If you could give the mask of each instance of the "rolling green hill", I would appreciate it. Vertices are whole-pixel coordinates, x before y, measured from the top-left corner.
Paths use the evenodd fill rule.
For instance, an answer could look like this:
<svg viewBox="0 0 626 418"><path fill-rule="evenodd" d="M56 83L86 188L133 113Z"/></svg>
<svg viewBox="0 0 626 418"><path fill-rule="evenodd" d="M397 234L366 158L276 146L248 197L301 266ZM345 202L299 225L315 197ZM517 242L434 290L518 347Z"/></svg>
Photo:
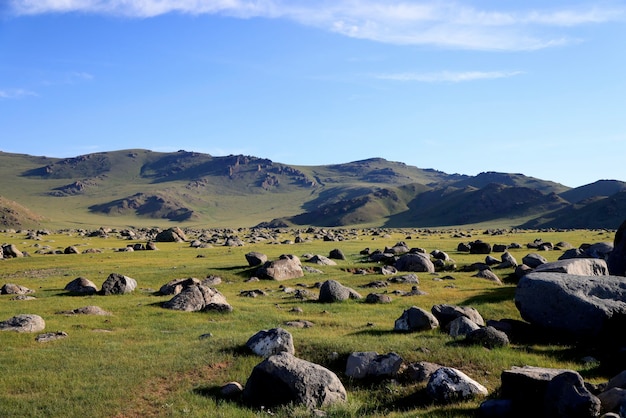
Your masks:
<svg viewBox="0 0 626 418"><path fill-rule="evenodd" d="M487 172L474 176L446 173L432 169L423 169L379 158L322 166L297 166L274 162L268 159L241 155L218 156L186 151L165 153L139 149L130 149L81 155L73 158L50 158L0 152L0 197L0 209L4 215L0 220L5 227L29 227L36 225L56 227L121 226L151 226L167 223L181 223L188 226L209 227L278 225L426 227L486 224L495 222L507 226L527 225L556 227L584 223L586 219L594 219L592 226L615 228L621 221L614 224L619 216L593 216L621 205L621 198L607 199L607 193L621 191L626 183L618 181L604 181L572 190L558 183L515 174ZM573 213L583 220L574 222L569 220Z"/></svg>

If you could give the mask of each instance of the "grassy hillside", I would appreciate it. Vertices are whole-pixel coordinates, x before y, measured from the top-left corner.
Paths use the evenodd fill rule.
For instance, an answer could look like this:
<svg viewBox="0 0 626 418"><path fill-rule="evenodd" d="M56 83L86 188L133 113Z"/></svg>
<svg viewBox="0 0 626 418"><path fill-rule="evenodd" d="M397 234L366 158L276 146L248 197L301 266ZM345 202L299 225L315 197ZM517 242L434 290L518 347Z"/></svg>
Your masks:
<svg viewBox="0 0 626 418"><path fill-rule="evenodd" d="M601 200L608 192L621 189L626 182L605 181L571 190L557 183L516 174L485 172L473 177L419 168L378 158L323 166L292 166L253 156L233 155L219 157L188 151L165 153L137 149L95 153L64 159L0 153L0 195L22 209L16 211L6 205L2 207L5 214L0 220L3 226L20 227L33 224L33 219L51 228L79 226L151 226L171 223L204 227L248 227L256 225L371 226L391 226L396 227L498 224L510 227L522 224L561 226L560 219L567 219L567 208L578 213L611 211L610 200ZM593 226L614 227L612 218L595 215ZM551 216L557 209L566 211ZM593 213L583 218L594 218Z"/></svg>

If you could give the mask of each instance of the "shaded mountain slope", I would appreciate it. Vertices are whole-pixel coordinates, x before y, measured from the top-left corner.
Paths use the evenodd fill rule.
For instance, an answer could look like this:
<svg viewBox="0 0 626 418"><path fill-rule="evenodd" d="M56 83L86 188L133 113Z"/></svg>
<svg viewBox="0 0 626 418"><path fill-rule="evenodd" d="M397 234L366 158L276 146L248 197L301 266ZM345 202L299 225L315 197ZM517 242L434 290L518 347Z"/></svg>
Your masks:
<svg viewBox="0 0 626 418"><path fill-rule="evenodd" d="M599 180L593 183L568 190L559 194L563 198L572 203L576 203L595 197L608 197L626 189L626 182L615 180Z"/></svg>
<svg viewBox="0 0 626 418"><path fill-rule="evenodd" d="M626 191L622 191L608 197L594 197L551 213L547 214L520 225L521 228L603 228L616 229L626 218Z"/></svg>

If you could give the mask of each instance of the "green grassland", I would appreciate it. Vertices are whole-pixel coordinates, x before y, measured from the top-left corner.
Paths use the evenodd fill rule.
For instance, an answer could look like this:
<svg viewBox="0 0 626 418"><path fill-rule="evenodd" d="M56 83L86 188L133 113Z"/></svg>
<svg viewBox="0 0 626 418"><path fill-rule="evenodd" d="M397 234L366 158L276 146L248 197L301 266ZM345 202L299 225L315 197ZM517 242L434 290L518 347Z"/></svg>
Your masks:
<svg viewBox="0 0 626 418"><path fill-rule="evenodd" d="M291 319L307 319L316 325L307 329L286 328L292 333L297 356L325 366L336 372L348 390L348 403L327 409L329 416L354 417L360 416L431 417L473 416L481 400L441 407L423 400L424 383L386 381L373 384L354 381L344 375L346 357L353 351L397 352L406 362L429 361L458 368L497 394L501 372L509 367L527 365L576 369L588 380L600 382L609 378L581 359L588 354L568 345L517 345L492 350L465 346L439 330L419 333L393 333L394 322L406 308L414 305L427 309L442 303L475 306L485 319L520 318L513 302L515 283L507 280L513 273L512 269L496 271L506 284L500 285L455 270L455 281L434 281L437 275L419 274L420 286L427 295L406 297L394 296L391 304L371 305L358 301L329 304L297 300L280 288L335 279L365 295L371 291L360 286L386 277L377 274L357 275L351 272L356 268L376 266L365 262L359 254L363 248L382 249L403 239L409 246L446 251L461 266L484 260L484 256L456 252L457 243L470 239L453 238L454 231L387 230L388 235L375 235L372 230L357 230L343 242L325 242L319 239L292 245L276 244L284 239L294 239L295 231L284 231L277 241L238 247L191 248L188 243L158 243L158 251L118 252L133 241L117 238L90 238L69 230L45 236L40 240L27 240L25 232L0 233L0 242L16 244L29 257L0 260L0 284L15 283L35 290L36 301L13 301L10 295L0 295L0 321L22 313L38 314L46 320L46 332L66 331L68 338L39 344L32 333L1 332L0 381L0 416L31 417L219 417L267 415L263 411L219 398L218 387L232 380L244 384L253 367L262 360L244 350L245 341L259 330L282 326ZM271 260L282 254L327 254L336 247L348 256L336 266L318 266L325 274L307 274L304 278L282 282L268 281L245 283L252 274L244 255L251 251L264 252ZM159 305L170 298L156 294L158 289L173 278L202 277L217 275L224 281L216 287L235 309L228 314L169 311ZM564 240L574 245L613 240L613 232L581 230L565 232L527 231L488 236L476 231L472 238L502 244L531 242L538 238L556 243ZM118 296L70 296L63 290L66 284L80 275L99 285L114 271L136 279L139 287L133 294ZM97 305L113 314L109 316L62 315L57 313L90 305ZM43 247L61 250L73 244L83 251L90 248L102 250L98 253L43 255L35 252ZM270 411L277 416L311 416L301 407L287 406ZM240 297L240 290L264 289L269 295L255 298ZM557 260L562 251L542 252L548 260ZM529 249L510 250L519 262ZM410 285L392 284L386 290L410 290ZM303 309L302 314L290 311L297 306Z"/></svg>

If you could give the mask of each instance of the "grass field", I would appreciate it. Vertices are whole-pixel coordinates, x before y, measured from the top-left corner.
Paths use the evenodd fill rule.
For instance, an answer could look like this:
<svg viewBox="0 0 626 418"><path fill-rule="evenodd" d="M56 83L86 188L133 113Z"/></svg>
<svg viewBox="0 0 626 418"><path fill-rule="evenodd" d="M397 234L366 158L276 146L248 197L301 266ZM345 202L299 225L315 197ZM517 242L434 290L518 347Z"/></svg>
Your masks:
<svg viewBox="0 0 626 418"><path fill-rule="evenodd" d="M425 384L388 381L368 385L345 377L345 358L353 351L397 352L406 362L429 361L457 368L487 387L491 393L497 393L502 371L513 366L527 365L576 369L587 379L600 382L609 378L581 359L587 354L573 347L558 345L515 345L495 350L463 346L440 330L406 334L393 332L394 321L413 304L428 310L437 303L475 306L485 319L520 318L513 302L515 283L506 281L513 269L496 271L506 284L500 285L470 276L475 273L450 272L455 281L436 281L436 275L418 274L424 296L394 297L391 304L371 305L358 301L329 304L297 300L282 290L281 286L312 285L333 278L365 295L371 291L360 286L386 277L377 274L357 275L350 272L356 267L374 267L358 254L363 248L382 249L403 240L411 247L445 251L461 266L484 260L484 256L456 252L458 243L477 239L502 244L516 242L524 245L538 238L556 243L564 240L574 245L614 240L612 231L524 232L488 235L475 231L472 238L453 238L453 231L388 230L388 236L374 235L372 230L355 230L348 240L329 243L319 239L299 244L276 244L295 237L290 230L271 242L234 247L191 248L188 243L158 243L158 251L118 252L133 241L117 238L90 238L71 231L42 236L40 240L28 240L23 232L0 233L0 242L15 244L30 257L0 260L0 284L15 283L34 290L35 301L14 301L9 294L0 296L0 321L22 313L38 314L46 320L45 332L66 331L68 338L47 343L36 343L34 334L0 332L2 351L0 362L0 417L202 417L261 416L269 413L218 397L219 386L233 380L244 384L252 369L261 359L243 350L246 340L258 331L276 327L296 318L312 321L316 326L306 329L290 328L298 357L326 366L338 374L348 392L348 403L328 409L329 416L453 417L472 416L482 399L444 407L420 401ZM175 278L203 277L218 275L224 282L216 286L234 308L229 314L179 312L162 309L160 304L170 298L155 293L162 285ZM334 266L315 266L325 274L307 274L304 278L283 282L265 281L245 283L252 273L246 262L245 253L258 250L273 260L282 254L326 254L338 247L348 258ZM113 271L137 279L139 289L127 296L69 296L63 289L68 282L82 275L100 286ZM57 313L93 304L113 313L109 316L64 315ZM91 247L102 253L62 254L37 254L38 249L61 250L73 244L83 251ZM278 416L311 416L301 407L287 406L270 412ZM240 290L264 289L269 295L255 298L240 297ZM531 251L525 248L511 251L518 261ZM562 251L541 252L549 260L557 260ZM411 285L390 285L386 291L410 290ZM302 307L303 313L290 312L295 306ZM247 231L236 232L243 238Z"/></svg>

